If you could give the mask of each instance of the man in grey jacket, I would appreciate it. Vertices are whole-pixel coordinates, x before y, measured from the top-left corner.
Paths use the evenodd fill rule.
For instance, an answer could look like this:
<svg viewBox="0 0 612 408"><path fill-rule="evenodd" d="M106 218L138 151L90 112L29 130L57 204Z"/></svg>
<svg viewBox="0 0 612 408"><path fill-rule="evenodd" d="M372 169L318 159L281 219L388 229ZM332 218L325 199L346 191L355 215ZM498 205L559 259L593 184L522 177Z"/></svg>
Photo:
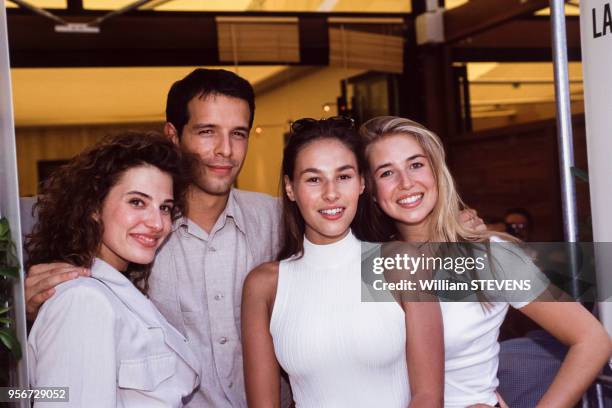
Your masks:
<svg viewBox="0 0 612 408"><path fill-rule="evenodd" d="M202 363L202 381L200 389L188 406L201 407L246 407L240 337L240 312L242 285L249 271L260 264L274 259L278 251L280 210L276 199L265 194L236 190L233 186L244 162L255 109L253 88L246 80L226 70L197 69L173 85L168 94L164 133L185 151L197 157L192 183L188 192L186 216L175 223L170 237L157 254L150 280L149 296L170 323L185 334ZM26 298L28 314L32 319L42 303L52 295L57 284L87 272L65 264L48 264L32 266L26 280ZM284 393L285 406L291 402L285 383Z"/></svg>

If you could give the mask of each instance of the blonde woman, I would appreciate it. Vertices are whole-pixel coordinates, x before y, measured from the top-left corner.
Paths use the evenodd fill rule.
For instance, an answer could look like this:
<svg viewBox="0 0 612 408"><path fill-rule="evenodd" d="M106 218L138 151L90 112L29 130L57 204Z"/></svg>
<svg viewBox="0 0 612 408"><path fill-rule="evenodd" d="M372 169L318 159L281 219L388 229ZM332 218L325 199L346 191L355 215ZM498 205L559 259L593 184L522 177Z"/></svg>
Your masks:
<svg viewBox="0 0 612 408"><path fill-rule="evenodd" d="M409 242L472 242L481 243L506 241L512 238L485 231L471 230L458 221L463 205L445 161L443 145L436 135L421 125L408 119L387 116L375 118L365 123L360 129L368 167L366 172L371 198L367 225L362 225L359 238L372 241L399 240ZM445 358L445 407L498 406L500 399L496 393L499 345L497 339L500 326L510 305L516 308L536 322L569 347L568 353L555 379L537 406L572 407L580 398L612 353L610 338L597 320L578 303L537 302L532 300L527 302L488 302L485 308L480 302L441 303L444 326ZM533 273L535 267L525 256L524 265L528 273ZM526 271L507 268L507 272L521 274Z"/></svg>

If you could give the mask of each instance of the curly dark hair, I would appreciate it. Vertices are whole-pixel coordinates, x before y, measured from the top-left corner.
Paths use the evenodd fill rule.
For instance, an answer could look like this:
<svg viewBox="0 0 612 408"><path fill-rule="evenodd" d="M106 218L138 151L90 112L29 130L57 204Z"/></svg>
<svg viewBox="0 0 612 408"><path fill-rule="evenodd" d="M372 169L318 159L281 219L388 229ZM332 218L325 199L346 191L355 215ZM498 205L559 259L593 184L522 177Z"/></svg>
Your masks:
<svg viewBox="0 0 612 408"><path fill-rule="evenodd" d="M44 184L41 193L33 210L38 216L38 222L26 239L25 246L28 256L28 266L44 263L60 261L83 267L91 267L100 247L103 233L103 224L93 215L101 211L104 199L126 170L143 165L151 165L170 175L173 180L174 197L173 220L181 216L185 208L185 197L189 180L190 162L171 141L157 133L127 132L106 139L76 156L71 161L54 172ZM137 288L146 294L151 265L130 264L125 274Z"/></svg>

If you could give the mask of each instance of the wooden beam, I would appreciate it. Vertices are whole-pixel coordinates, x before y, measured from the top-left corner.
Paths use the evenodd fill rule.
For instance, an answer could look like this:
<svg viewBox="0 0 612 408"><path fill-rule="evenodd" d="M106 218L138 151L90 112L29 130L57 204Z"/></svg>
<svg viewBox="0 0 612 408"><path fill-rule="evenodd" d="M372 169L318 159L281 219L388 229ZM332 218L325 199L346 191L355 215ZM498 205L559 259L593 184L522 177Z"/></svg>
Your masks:
<svg viewBox="0 0 612 408"><path fill-rule="evenodd" d="M552 61L550 18L546 17L534 16L509 21L496 27L459 41L452 45L452 57L454 62L479 61ZM580 35L579 18L569 15L566 20L568 54L569 60L580 60Z"/></svg>
<svg viewBox="0 0 612 408"><path fill-rule="evenodd" d="M99 34L60 33L54 32L54 23L34 15L11 15L8 20L8 27L11 65L15 67L76 67L149 66L182 66L219 65L216 24L213 17L172 17L156 18L144 16L123 16L106 22ZM90 21L90 17L72 17L70 21Z"/></svg>
<svg viewBox="0 0 612 408"><path fill-rule="evenodd" d="M470 0L465 5L449 10L444 13L444 23L445 39L448 44L476 34L520 16L529 15L541 9L548 7L550 1L546 0Z"/></svg>
<svg viewBox="0 0 612 408"><path fill-rule="evenodd" d="M551 48L495 48L482 48L462 47L460 48L452 48L451 55L453 62L551 62L553 57ZM568 60L574 62L581 62L581 52L580 48L568 48Z"/></svg>
<svg viewBox="0 0 612 408"><path fill-rule="evenodd" d="M68 10L72 13L79 13L83 11L83 7L82 0L67 0L67 10Z"/></svg>
<svg viewBox="0 0 612 408"><path fill-rule="evenodd" d="M297 17L299 21L300 45L300 61L290 65L305 65L326 66L329 62L328 17L357 17L365 21L364 26L368 26L367 18L403 18L410 22L410 16L406 14L372 13L282 13L252 12L244 13L226 12L222 13L202 12L159 12L147 10L134 11L105 21L98 34L78 33L55 33L53 22L23 10L8 10L8 26L11 63L13 67L90 67L137 66L178 66L223 65L219 59L216 16L246 17ZM82 9L74 14L65 10L55 13L70 22L86 23L106 13ZM270 61L251 61L246 65L270 65ZM74 7L78 7L78 0L71 0Z"/></svg>

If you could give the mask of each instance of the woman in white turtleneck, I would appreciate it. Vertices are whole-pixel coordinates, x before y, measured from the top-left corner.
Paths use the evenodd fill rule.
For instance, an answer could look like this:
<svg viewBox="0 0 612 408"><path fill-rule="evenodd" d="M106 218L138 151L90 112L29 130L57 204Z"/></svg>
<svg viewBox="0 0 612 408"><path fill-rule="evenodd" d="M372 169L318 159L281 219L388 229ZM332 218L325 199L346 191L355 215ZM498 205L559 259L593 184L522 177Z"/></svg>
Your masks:
<svg viewBox="0 0 612 408"><path fill-rule="evenodd" d="M350 227L358 208L358 199L364 188L359 139L350 121L342 118L332 118L324 120L304 119L294 122L283 160L283 214L285 243L277 262L265 263L251 272L244 285L242 304L242 335L247 398L250 407L279 407L280 367L288 373L297 407L437 407L443 404L443 340L440 310L437 303L381 302L361 302L361 244L352 233Z"/></svg>

